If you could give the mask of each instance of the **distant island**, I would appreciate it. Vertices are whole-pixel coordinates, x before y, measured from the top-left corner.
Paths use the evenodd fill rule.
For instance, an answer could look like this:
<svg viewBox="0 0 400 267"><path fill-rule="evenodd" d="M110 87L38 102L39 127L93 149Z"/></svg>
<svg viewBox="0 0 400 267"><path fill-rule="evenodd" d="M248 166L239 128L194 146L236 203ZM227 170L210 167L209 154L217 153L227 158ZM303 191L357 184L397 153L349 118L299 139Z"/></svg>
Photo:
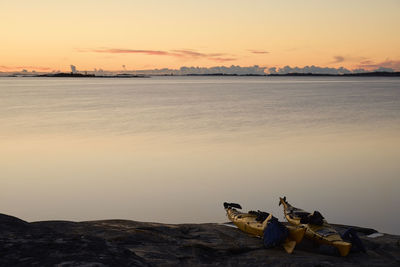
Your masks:
<svg viewBox="0 0 400 267"><path fill-rule="evenodd" d="M265 75L259 74L227 74L223 73L201 74L196 74L176 75L179 76L332 76L336 77L349 76L373 77L400 77L400 72L381 72L375 71L373 72L354 73L336 74L332 74L310 73L295 73L297 72L292 73L278 74L279 73L273 74L263 74ZM170 75L168 76L172 76L174 75Z"/></svg>
<svg viewBox="0 0 400 267"><path fill-rule="evenodd" d="M42 74L31 76L29 77L64 77L83 78L147 78L151 77L147 75L133 74L125 74L105 75L100 75L90 74L84 73L86 74L80 73L76 73L70 72L72 73L54 73Z"/></svg>
<svg viewBox="0 0 400 267"><path fill-rule="evenodd" d="M70 65L70 71L64 71L38 72L34 70L30 71L24 69L20 71L8 72L0 72L0 76L5 77L36 77L89 78L147 78L155 76L303 76L354 77L400 77L400 71L392 68L383 67L367 70L361 68L352 70L342 67L336 68L328 67L312 66L296 67L286 66L278 68L273 66L269 68L257 65L251 66L233 66L196 67L189 67L183 66L177 69L169 68L165 68L128 70L123 66L124 70L105 70L101 69L85 70L78 70L75 65Z"/></svg>
<svg viewBox="0 0 400 267"><path fill-rule="evenodd" d="M283 77L288 76L301 77L305 76L332 77L400 77L400 72L372 71L374 72L348 73L339 74L317 73L300 73L296 72L290 73L257 74L247 74L218 73L208 73L200 74L196 73L178 74L130 74L122 73L103 75L88 73L73 72L67 73L66 72L52 73L32 74L28 75L20 73L13 73L4 77L40 77L63 78L149 78L153 76L230 76L247 77L251 76L264 77Z"/></svg>
<svg viewBox="0 0 400 267"><path fill-rule="evenodd" d="M333 76L338 77L336 76L343 77L353 76L362 77L400 77L400 72L383 72L376 71L372 72L353 73L335 74L329 74L309 73L296 73L276 74L269 74L266 76Z"/></svg>

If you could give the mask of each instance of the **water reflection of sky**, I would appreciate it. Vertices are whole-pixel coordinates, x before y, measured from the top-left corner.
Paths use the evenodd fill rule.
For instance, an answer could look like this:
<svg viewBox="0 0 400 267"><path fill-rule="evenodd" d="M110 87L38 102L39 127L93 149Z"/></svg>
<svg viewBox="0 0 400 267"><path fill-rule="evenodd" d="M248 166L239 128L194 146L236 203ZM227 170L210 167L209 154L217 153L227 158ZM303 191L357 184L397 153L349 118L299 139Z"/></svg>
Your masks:
<svg viewBox="0 0 400 267"><path fill-rule="evenodd" d="M299 84L289 80L236 79L196 78L157 78L142 80L85 80L5 79L0 81L0 168L2 172L0 183L0 211L29 220L60 219L84 220L106 218L122 218L138 220L168 222L206 222L225 221L222 201L235 201L250 209L266 209L281 218L282 212L278 206L278 197L285 194L293 204L312 211L319 210L332 222L374 227L387 232L397 233L398 215L394 212L400 204L398 195L400 167L399 116L400 102L399 81L387 79L331 81L301 79Z"/></svg>

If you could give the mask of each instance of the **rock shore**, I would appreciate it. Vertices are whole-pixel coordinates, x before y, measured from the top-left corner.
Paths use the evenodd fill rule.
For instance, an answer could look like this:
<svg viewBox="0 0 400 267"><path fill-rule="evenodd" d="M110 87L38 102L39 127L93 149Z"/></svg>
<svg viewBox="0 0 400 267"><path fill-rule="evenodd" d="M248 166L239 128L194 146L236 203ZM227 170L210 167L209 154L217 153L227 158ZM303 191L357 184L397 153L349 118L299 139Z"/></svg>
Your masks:
<svg viewBox="0 0 400 267"><path fill-rule="evenodd" d="M286 254L282 248L264 249L262 240L247 235L236 228L214 223L200 224L166 224L120 220L110 220L79 222L61 221L46 221L29 223L12 216L0 214L0 266L183 266L340 266L400 266L400 237L386 234L373 238L367 236L377 231L365 228L354 227L367 249L367 253L353 252L346 257L340 257L330 250L315 246L311 241L305 240L297 246L293 254ZM333 225L339 232L344 231L351 226Z"/></svg>

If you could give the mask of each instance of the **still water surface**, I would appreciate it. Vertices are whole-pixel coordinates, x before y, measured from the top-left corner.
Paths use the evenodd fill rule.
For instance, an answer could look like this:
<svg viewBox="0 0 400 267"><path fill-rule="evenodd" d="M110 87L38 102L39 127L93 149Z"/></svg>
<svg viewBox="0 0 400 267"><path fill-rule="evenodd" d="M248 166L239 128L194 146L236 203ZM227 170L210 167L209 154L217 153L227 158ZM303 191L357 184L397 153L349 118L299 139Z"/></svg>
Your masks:
<svg viewBox="0 0 400 267"><path fill-rule="evenodd" d="M400 234L398 209L400 202L400 78L274 77L157 77L148 79L0 78L0 212L10 214L29 221L54 219L85 220L115 218L176 223L183 222L226 222L222 201L239 202L246 209L260 209L272 212L278 218L283 219L282 211L278 204L278 197L286 195L290 203L310 211L318 210L331 222L373 227L381 231Z"/></svg>

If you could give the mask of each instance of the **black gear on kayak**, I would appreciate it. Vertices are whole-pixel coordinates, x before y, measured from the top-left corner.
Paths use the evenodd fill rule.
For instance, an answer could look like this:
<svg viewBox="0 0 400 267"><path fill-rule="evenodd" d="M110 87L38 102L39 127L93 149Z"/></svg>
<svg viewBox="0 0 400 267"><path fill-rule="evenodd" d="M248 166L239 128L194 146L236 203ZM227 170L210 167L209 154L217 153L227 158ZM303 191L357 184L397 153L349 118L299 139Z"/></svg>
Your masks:
<svg viewBox="0 0 400 267"><path fill-rule="evenodd" d="M318 225L322 225L324 221L323 222L324 218L320 212L316 211L314 211L314 213L308 216L309 220L310 225L311 224Z"/></svg>
<svg viewBox="0 0 400 267"><path fill-rule="evenodd" d="M311 214L307 212L295 212L295 215L300 218L300 223L304 224L323 225L324 221L323 222L324 218L320 212L316 211L315 211Z"/></svg>
<svg viewBox="0 0 400 267"><path fill-rule="evenodd" d="M250 214L258 216L256 217L256 221L260 222L264 222L270 214L269 213L258 210L259 211L251 211L247 212Z"/></svg>
<svg viewBox="0 0 400 267"><path fill-rule="evenodd" d="M269 248L277 246L283 243L288 236L289 232L287 228L280 222L279 222L277 218L273 217L268 221L268 222L266 227L264 231L263 239L264 247Z"/></svg>
<svg viewBox="0 0 400 267"><path fill-rule="evenodd" d="M236 203L230 203L224 202L223 204L225 209L229 208L233 208L242 209L241 205Z"/></svg>

